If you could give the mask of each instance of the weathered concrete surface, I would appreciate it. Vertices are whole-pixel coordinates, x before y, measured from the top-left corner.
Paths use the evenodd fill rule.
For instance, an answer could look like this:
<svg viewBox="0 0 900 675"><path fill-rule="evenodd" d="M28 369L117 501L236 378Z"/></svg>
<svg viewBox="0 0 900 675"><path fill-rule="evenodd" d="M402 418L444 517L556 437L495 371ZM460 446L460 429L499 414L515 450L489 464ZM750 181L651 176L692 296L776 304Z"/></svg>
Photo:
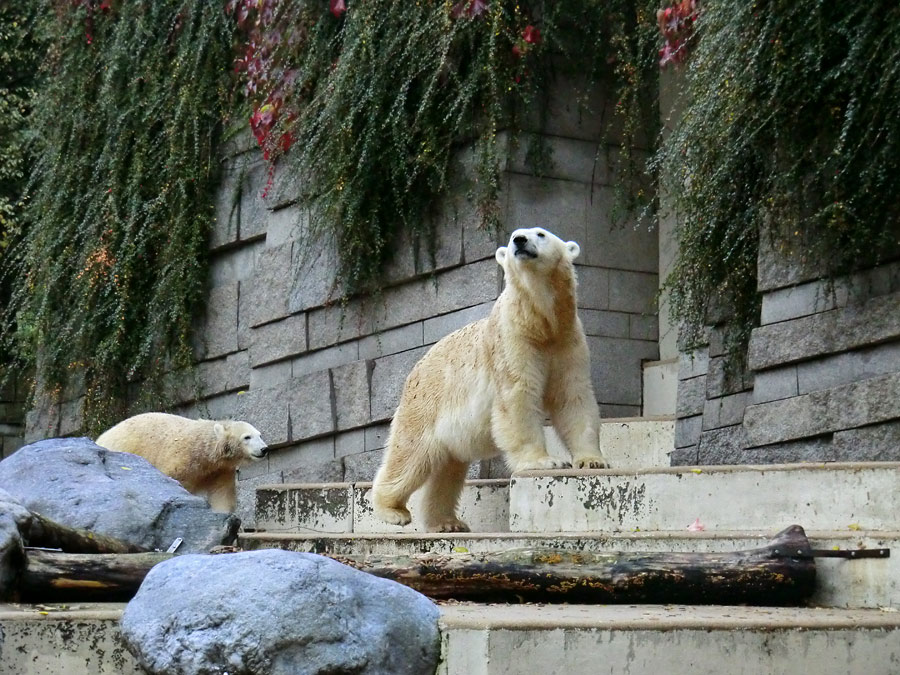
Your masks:
<svg viewBox="0 0 900 675"><path fill-rule="evenodd" d="M664 416L657 417L625 418L610 418L601 420L599 436L601 449L611 468L619 470L647 469L670 466L669 454L674 450L675 418Z"/></svg>
<svg viewBox="0 0 900 675"><path fill-rule="evenodd" d="M0 604L0 675L146 675L124 646L118 624L124 604L84 604L78 608L22 606Z"/></svg>
<svg viewBox="0 0 900 675"><path fill-rule="evenodd" d="M439 657L438 609L429 599L405 586L357 570L322 556L276 550L269 550L220 555L187 555L170 559L153 567L126 608L121 621L123 640L143 667L156 675L208 675L214 673L264 673L268 675L324 675L328 673L427 675L434 672Z"/></svg>
<svg viewBox="0 0 900 675"><path fill-rule="evenodd" d="M455 552L484 553L516 549L549 548L567 551L606 552L728 552L763 547L776 535L775 531L710 531L692 532L682 530L665 532L593 533L475 533L455 535L437 534L326 534L248 533L240 536L240 545L248 549L275 548L332 555L412 555L426 553L451 554ZM856 608L888 607L900 609L900 555L883 559L862 559L851 561L827 558L817 560L817 588L809 603L814 606ZM824 549L888 548L900 551L900 532L865 532L846 529L842 531L807 531L812 547Z"/></svg>
<svg viewBox="0 0 900 675"><path fill-rule="evenodd" d="M460 604L443 607L442 622L444 660L438 675L531 675L570 675L577 673L620 675L647 675L661 673L672 675L790 675L808 672L818 675L856 675L897 672L900 655L900 620L896 614L872 610L766 609L739 607L635 606L513 606Z"/></svg>
<svg viewBox="0 0 900 675"><path fill-rule="evenodd" d="M682 530L699 517L708 529L769 530L797 523L811 530L851 526L874 530L895 530L900 509L900 463L837 463L757 466L686 467L627 473L605 470L586 471L522 472L510 480L510 530L515 532L536 531L552 532L583 531Z"/></svg>
<svg viewBox="0 0 900 675"><path fill-rule="evenodd" d="M166 476L141 457L128 453L113 452L100 447L87 438L63 438L43 441L26 446L0 463L0 485L28 509L65 525L90 530L149 548L166 549L177 536L184 540L179 552L207 551L214 546L232 542L240 522L232 515L212 511L205 499L188 493L177 481Z"/></svg>
<svg viewBox="0 0 900 675"><path fill-rule="evenodd" d="M678 358L646 363L643 366L643 389L642 412L644 416L674 415L676 411L676 403L678 384Z"/></svg>
<svg viewBox="0 0 900 675"><path fill-rule="evenodd" d="M371 501L371 482L356 483L264 485L257 488L257 511L256 524L258 529L271 531L327 532L336 533L359 532L415 532L421 529L417 516L422 493L414 493L410 500L413 523L405 528L387 524L374 516ZM474 531L508 531L508 481L500 479L468 481L460 498L459 513Z"/></svg>

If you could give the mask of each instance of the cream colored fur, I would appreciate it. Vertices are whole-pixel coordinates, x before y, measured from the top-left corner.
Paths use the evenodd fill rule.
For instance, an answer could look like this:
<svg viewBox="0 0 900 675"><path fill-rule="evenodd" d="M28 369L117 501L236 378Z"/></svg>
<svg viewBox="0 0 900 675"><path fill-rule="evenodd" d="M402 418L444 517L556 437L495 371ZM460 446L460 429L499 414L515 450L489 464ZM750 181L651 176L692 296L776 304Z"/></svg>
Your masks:
<svg viewBox="0 0 900 675"><path fill-rule="evenodd" d="M468 531L468 526L456 516L457 503L470 462L502 454L512 471L569 467L566 461L548 456L541 424L548 414L578 468L599 468L605 465L599 446L599 413L590 378L589 355L585 335L577 314L575 270L572 262L581 250L576 242L565 242L541 227L513 231L508 247L499 247L495 257L504 270L505 286L488 317L468 325L438 341L409 373L391 428L383 462L374 480L373 501L376 514L388 523L406 525L412 520L406 505L410 495L424 485L424 524L429 531Z"/></svg>
<svg viewBox="0 0 900 675"><path fill-rule="evenodd" d="M162 413L144 413L124 420L102 434L97 440L97 444L110 450L127 452L142 456L162 472L179 481L189 492L206 497L213 509L228 512L234 511L236 504L235 470L241 465L264 457L267 450L259 431L244 421L230 421L193 420L180 416Z"/></svg>

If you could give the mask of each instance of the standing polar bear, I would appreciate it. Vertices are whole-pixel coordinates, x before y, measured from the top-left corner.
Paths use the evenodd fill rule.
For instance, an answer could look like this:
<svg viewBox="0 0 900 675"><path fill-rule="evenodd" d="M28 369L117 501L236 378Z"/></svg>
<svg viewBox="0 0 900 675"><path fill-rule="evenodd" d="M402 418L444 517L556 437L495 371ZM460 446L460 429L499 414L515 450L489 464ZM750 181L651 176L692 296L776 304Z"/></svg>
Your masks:
<svg viewBox="0 0 900 675"><path fill-rule="evenodd" d="M376 514L387 523L405 525L412 520L406 505L411 494L425 484L423 523L429 531L456 532L470 529L456 514L457 503L470 462L501 454L512 471L566 468L570 464L547 454L542 424L547 414L579 468L601 468L606 465L599 447L599 413L590 378L589 355L585 334L577 314L574 260L581 250L576 242L565 242L543 228L514 230L508 245L498 248L495 258L504 270L505 286L488 316L439 340L414 367L407 379L391 426L385 455L373 485L373 503Z"/></svg>
<svg viewBox="0 0 900 675"><path fill-rule="evenodd" d="M264 458L268 449L258 430L246 422L230 421L194 420L175 415L162 413L144 413L124 420L102 434L96 441L97 445L111 450L127 452L144 457L159 470L177 480L191 493L206 497L211 507L218 511L233 512L236 505L235 471L240 465Z"/></svg>

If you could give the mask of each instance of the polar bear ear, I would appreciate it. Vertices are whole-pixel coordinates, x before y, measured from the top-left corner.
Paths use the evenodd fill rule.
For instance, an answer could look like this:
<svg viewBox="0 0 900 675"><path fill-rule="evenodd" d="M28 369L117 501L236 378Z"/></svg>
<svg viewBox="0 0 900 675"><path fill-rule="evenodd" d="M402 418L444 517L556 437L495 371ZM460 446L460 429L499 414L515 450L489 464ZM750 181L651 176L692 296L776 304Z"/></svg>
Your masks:
<svg viewBox="0 0 900 675"><path fill-rule="evenodd" d="M500 246L495 253L495 258L499 265L503 265L507 255L508 249L504 246Z"/></svg>
<svg viewBox="0 0 900 675"><path fill-rule="evenodd" d="M580 248L579 244L573 241L566 242L566 249L568 257L570 261L575 259L580 253Z"/></svg>
<svg viewBox="0 0 900 675"><path fill-rule="evenodd" d="M225 436L225 430L224 426L220 423L216 422L213 428L214 434L217 441L221 441Z"/></svg>

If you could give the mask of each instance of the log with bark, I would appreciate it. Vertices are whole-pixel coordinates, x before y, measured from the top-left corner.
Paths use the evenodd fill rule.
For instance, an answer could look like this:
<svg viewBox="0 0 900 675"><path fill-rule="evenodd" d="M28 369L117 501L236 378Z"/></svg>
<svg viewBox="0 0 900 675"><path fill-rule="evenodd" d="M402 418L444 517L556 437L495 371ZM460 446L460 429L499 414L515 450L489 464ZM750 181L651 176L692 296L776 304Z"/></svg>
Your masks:
<svg viewBox="0 0 900 675"><path fill-rule="evenodd" d="M811 550L803 528L796 525L781 532L763 548L725 553L597 553L542 549L512 550L498 553L429 554L409 556L330 556L361 571L402 583L433 598L491 602L648 603L790 605L803 603L814 591L816 574L814 559L806 554ZM132 596L151 567L172 555L165 553L79 555L56 552L28 550L28 564L20 580L22 601L126 600Z"/></svg>
<svg viewBox="0 0 900 675"><path fill-rule="evenodd" d="M727 553L609 553L575 552L550 549L511 550L499 553L463 554L430 554L411 556L333 556L338 560L363 571L399 582L435 599L453 599L488 602L601 603L650 603L791 605L801 603L814 592L816 573L812 557L785 557L778 552L809 550L809 542L802 527L796 525L782 531L763 548Z"/></svg>
<svg viewBox="0 0 900 675"><path fill-rule="evenodd" d="M32 511L29 526L20 533L26 544L33 547L58 548L65 552L82 553L132 553L147 552L148 548L128 543L119 539L83 529L75 528L61 524Z"/></svg>

